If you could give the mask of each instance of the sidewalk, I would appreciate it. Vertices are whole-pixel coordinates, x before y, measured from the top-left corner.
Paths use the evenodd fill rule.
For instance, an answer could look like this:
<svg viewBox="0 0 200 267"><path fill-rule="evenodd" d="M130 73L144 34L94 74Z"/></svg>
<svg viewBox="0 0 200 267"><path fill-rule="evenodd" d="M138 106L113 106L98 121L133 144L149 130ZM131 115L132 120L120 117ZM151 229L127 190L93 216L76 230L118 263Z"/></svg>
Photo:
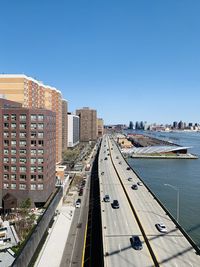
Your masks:
<svg viewBox="0 0 200 267"><path fill-rule="evenodd" d="M37 260L34 266L37 267L42 267L46 266L51 267L58 267L60 264L67 239L70 228L74 213L75 208L72 206L62 206L59 210L60 214L58 214L53 225L52 229L49 230L51 231L49 234Z"/></svg>

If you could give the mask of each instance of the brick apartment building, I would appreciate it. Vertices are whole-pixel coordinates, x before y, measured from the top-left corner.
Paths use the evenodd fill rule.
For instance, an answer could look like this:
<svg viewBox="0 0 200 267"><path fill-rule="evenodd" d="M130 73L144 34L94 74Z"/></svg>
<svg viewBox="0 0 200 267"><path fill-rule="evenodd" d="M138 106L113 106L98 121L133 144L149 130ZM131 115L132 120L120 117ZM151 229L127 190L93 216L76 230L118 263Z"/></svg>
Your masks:
<svg viewBox="0 0 200 267"><path fill-rule="evenodd" d="M56 145L56 113L49 110L29 108L21 107L21 104L16 102L3 99L0 99L0 121L1 125L0 132L0 166L1 170L0 175L0 201L2 201L5 207L6 200L10 199L16 200L18 206L23 199L30 198L33 204L38 204L46 202L46 201L51 194L55 187Z"/></svg>

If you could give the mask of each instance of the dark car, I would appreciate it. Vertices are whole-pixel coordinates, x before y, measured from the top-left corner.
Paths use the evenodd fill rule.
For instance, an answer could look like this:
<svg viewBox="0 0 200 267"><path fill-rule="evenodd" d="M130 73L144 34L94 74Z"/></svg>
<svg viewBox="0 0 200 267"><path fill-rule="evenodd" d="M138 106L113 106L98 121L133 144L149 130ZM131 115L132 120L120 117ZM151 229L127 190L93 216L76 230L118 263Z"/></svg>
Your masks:
<svg viewBox="0 0 200 267"><path fill-rule="evenodd" d="M133 235L130 240L132 247L136 250L141 250L143 248L142 243L139 237L140 236L134 235L136 236Z"/></svg>
<svg viewBox="0 0 200 267"><path fill-rule="evenodd" d="M131 168L129 167L125 168L128 170L131 170Z"/></svg>
<svg viewBox="0 0 200 267"><path fill-rule="evenodd" d="M110 198L109 195L105 195L104 198L104 202L110 202Z"/></svg>
<svg viewBox="0 0 200 267"><path fill-rule="evenodd" d="M107 157L105 157L104 160L107 160Z"/></svg>
<svg viewBox="0 0 200 267"><path fill-rule="evenodd" d="M138 190L138 188L137 184L134 184L130 187L134 190Z"/></svg>
<svg viewBox="0 0 200 267"><path fill-rule="evenodd" d="M118 200L113 200L112 206L114 209L118 209L119 208L119 204Z"/></svg>

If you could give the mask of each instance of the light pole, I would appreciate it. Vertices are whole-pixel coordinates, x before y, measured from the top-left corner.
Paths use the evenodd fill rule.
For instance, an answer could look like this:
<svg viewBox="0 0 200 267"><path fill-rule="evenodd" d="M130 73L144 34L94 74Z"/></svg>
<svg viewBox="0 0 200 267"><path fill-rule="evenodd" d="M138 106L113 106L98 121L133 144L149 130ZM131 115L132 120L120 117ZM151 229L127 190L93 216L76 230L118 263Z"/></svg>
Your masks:
<svg viewBox="0 0 200 267"><path fill-rule="evenodd" d="M165 184L163 185L168 186L172 188L177 191L177 222L179 222L179 188L176 187L170 184Z"/></svg>

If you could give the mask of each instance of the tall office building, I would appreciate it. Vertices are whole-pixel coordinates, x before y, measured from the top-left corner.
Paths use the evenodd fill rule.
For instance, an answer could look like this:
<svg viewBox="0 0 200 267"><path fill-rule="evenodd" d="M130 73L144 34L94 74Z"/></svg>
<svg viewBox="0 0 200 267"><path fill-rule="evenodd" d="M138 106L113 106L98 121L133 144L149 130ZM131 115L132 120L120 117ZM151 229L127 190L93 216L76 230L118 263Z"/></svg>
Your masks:
<svg viewBox="0 0 200 267"><path fill-rule="evenodd" d="M45 85L42 83L32 78L24 75L0 74L0 95L5 98L9 100L15 101L21 103L23 107L34 108L42 108L50 110L56 112L56 161L60 162L62 158L62 96L60 91L53 87Z"/></svg>
<svg viewBox="0 0 200 267"><path fill-rule="evenodd" d="M96 141L97 139L97 114L96 110L90 109L88 108L90 107L84 107L84 108L76 110L76 114L80 117L80 141L84 142L89 141Z"/></svg>
<svg viewBox="0 0 200 267"><path fill-rule="evenodd" d="M68 146L68 104L67 100L64 100L63 98L62 103L62 150L66 150Z"/></svg>
<svg viewBox="0 0 200 267"><path fill-rule="evenodd" d="M97 135L98 137L102 137L104 132L104 123L102 118L98 118L97 121Z"/></svg>
<svg viewBox="0 0 200 267"><path fill-rule="evenodd" d="M76 146L79 142L80 138L79 125L80 120L79 116L72 114L68 113L68 147L72 147Z"/></svg>
<svg viewBox="0 0 200 267"><path fill-rule="evenodd" d="M12 207L12 203L16 202L18 207L21 201L29 197L34 204L45 203L55 187L56 144L56 113L49 110L28 108L21 107L21 103L15 103L12 101L0 99L0 120L1 124L0 133L0 194L0 198L3 202L3 207L6 209Z"/></svg>

